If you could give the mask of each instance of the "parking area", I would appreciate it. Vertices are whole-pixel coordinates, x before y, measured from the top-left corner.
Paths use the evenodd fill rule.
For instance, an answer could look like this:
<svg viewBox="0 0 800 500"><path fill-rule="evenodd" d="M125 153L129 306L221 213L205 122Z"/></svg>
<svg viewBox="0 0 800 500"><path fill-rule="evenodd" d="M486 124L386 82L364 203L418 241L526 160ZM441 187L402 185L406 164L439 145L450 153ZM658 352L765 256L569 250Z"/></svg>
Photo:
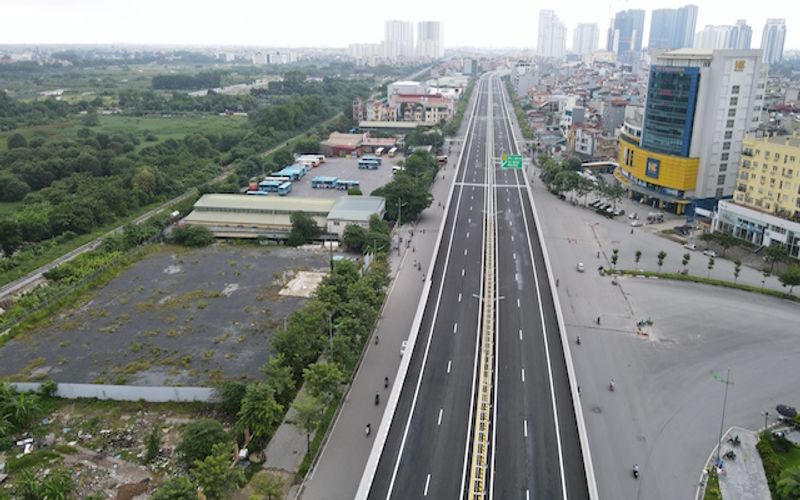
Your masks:
<svg viewBox="0 0 800 500"><path fill-rule="evenodd" d="M312 188L312 179L318 176L335 177L341 180L351 180L358 181L363 194L368 195L376 189L390 182L393 176L391 168L404 158L401 154L392 158L385 155L381 157L382 163L376 170L358 169L358 158L327 158L326 162L315 168L310 169L303 178L292 183L292 192L289 196L338 198L345 192L337 189Z"/></svg>

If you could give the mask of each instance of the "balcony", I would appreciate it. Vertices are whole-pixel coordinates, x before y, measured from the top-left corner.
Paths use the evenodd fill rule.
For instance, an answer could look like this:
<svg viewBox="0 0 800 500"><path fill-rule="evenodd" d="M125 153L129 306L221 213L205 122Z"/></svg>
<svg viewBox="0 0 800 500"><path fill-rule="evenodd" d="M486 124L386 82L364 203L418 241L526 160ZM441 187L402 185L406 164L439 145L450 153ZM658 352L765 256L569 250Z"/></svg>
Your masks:
<svg viewBox="0 0 800 500"><path fill-rule="evenodd" d="M741 153L743 156L752 157L753 155L753 150L748 148L744 148Z"/></svg>

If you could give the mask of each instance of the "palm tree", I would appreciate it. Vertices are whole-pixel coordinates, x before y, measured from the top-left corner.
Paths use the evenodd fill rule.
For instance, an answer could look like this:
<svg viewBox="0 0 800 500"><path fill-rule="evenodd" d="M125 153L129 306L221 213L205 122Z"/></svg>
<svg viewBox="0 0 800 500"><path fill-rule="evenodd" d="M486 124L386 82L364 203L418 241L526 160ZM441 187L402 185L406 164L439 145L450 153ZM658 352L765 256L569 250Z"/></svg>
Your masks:
<svg viewBox="0 0 800 500"><path fill-rule="evenodd" d="M688 274L688 270L687 267L690 260L691 256L688 252L683 255L682 262L683 267L684 265L684 274Z"/></svg>
<svg viewBox="0 0 800 500"><path fill-rule="evenodd" d="M666 252L662 250L657 254L659 271L660 272L667 254Z"/></svg>
<svg viewBox="0 0 800 500"><path fill-rule="evenodd" d="M735 265L734 271L735 283L738 281L738 277L739 277L741 269L741 260L738 259L734 261Z"/></svg>
<svg viewBox="0 0 800 500"><path fill-rule="evenodd" d="M639 250L638 249L635 253L635 264L638 266L640 260L642 255L642 252Z"/></svg>
<svg viewBox="0 0 800 500"><path fill-rule="evenodd" d="M708 265L707 263L708 275L707 277L711 278L710 277L710 273L711 271L714 267L715 263L715 259L713 256L709 256Z"/></svg>

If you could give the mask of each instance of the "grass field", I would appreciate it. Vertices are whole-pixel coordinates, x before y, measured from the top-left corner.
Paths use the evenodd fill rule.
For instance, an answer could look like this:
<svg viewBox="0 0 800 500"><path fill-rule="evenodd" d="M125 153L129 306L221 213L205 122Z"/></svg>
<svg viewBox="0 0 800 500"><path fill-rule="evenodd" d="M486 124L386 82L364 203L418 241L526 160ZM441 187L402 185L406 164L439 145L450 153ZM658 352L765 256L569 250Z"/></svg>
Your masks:
<svg viewBox="0 0 800 500"><path fill-rule="evenodd" d="M246 117L226 117L213 114L197 114L166 117L155 116L141 117L118 115L103 115L99 117L100 125L90 129L96 132L101 132L109 135L122 132L128 132L136 134L142 142L139 147L143 147L147 144L153 144L144 141L144 136L148 133L154 133L160 141L171 138L180 139L189 134L197 132L223 133L239 129L246 121ZM7 137L15 133L21 133L29 140L37 134L42 135L49 141L56 141L76 139L78 130L84 128L80 116L67 119L40 126L22 128L0 133L0 152L5 151L7 147Z"/></svg>

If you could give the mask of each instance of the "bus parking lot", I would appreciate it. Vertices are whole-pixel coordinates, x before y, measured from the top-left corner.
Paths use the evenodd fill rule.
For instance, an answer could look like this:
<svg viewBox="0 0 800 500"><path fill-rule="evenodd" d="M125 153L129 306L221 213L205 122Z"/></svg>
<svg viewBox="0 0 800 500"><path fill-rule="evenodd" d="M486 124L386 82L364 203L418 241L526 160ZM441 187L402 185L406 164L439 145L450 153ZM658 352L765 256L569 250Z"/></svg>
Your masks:
<svg viewBox="0 0 800 500"><path fill-rule="evenodd" d="M346 191L335 189L312 188L312 180L316 177L334 177L340 180L350 180L359 182L361 191L364 195L368 195L373 191L391 181L392 177L392 167L404 158L399 155L392 158L385 155L381 156L382 164L375 170L358 168L358 158L326 158L326 162L315 168L311 168L304 177L292 183L292 193L288 196L313 197L323 197L336 198L346 193Z"/></svg>

